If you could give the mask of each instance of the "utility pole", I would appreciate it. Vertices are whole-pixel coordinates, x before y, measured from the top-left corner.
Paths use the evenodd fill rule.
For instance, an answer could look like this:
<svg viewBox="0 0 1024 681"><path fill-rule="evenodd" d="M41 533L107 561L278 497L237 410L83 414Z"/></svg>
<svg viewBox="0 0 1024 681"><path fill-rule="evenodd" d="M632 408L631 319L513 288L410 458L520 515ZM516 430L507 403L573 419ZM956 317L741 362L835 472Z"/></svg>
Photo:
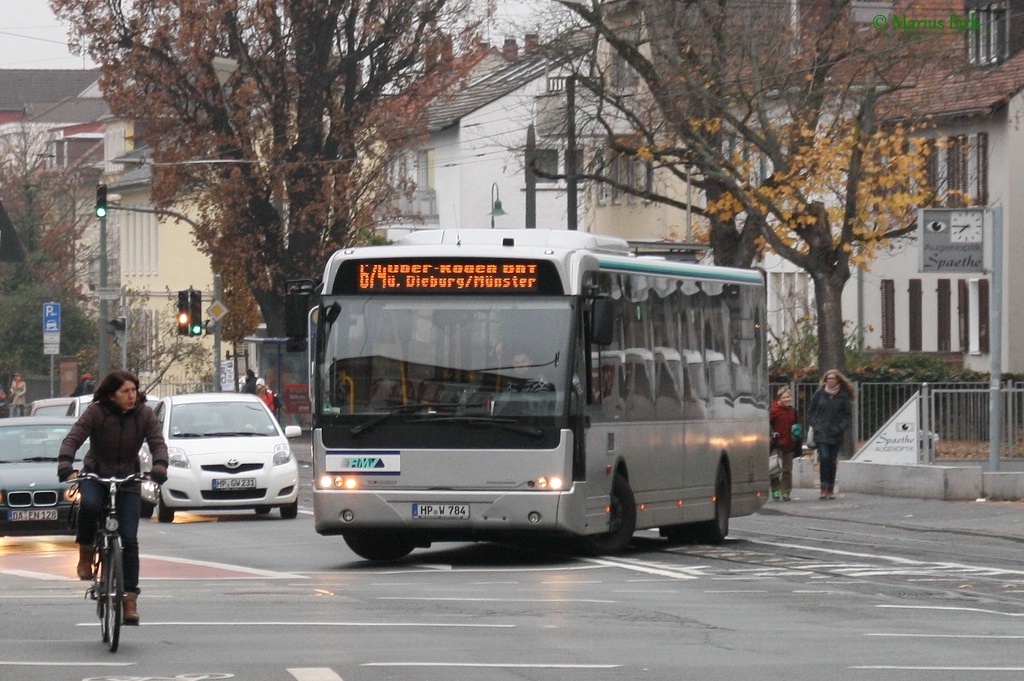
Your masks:
<svg viewBox="0 0 1024 681"><path fill-rule="evenodd" d="M214 381L213 392L219 392L222 390L221 369L221 330L222 326L219 316L212 321L214 338L214 346L213 350L214 358L214 371L213 373ZM222 295L222 279L220 273L215 273L213 281L213 302L220 302Z"/></svg>
<svg viewBox="0 0 1024 681"><path fill-rule="evenodd" d="M99 219L99 284L97 290L99 298L99 310L97 323L98 329L98 371L97 382L102 381L109 371L109 358L108 313L107 288L108 278L107 233L106 229L107 217L107 186L102 184L97 187L96 196L95 214Z"/></svg>

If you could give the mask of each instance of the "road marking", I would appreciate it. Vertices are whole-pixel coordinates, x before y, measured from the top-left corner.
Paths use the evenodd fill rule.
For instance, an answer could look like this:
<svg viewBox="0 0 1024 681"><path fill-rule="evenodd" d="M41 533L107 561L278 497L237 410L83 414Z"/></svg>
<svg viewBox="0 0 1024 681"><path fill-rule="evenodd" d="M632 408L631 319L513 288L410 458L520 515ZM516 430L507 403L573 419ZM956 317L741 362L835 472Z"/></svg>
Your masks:
<svg viewBox="0 0 1024 681"><path fill-rule="evenodd" d="M65 661L61 662L45 661L10 661L0 660L0 667L7 666L28 666L49 667L53 666L66 667L122 667L133 666L137 664L136 662L71 662Z"/></svg>
<svg viewBox="0 0 1024 681"><path fill-rule="evenodd" d="M328 668L290 668L285 670L292 675L298 681L343 681L343 679L332 670Z"/></svg>
<svg viewBox="0 0 1024 681"><path fill-rule="evenodd" d="M388 623L358 622L262 621L175 621L153 622L147 621L138 625L144 627L192 627L199 626L222 627L228 626L237 627L241 626L256 627L350 627L373 628L396 627L463 628L486 628L509 629L518 626L513 624L454 623L416 622L394 622ZM99 622L86 622L75 625L81 627L89 627L100 626Z"/></svg>
<svg viewBox="0 0 1024 681"><path fill-rule="evenodd" d="M872 670L926 671L977 672L1019 672L1024 671L1024 667L997 667L965 666L961 667L953 666L910 666L888 665L864 665L847 667L850 669Z"/></svg>
<svg viewBox="0 0 1024 681"><path fill-rule="evenodd" d="M942 638L959 639L963 638L972 639L1024 639L1024 635L1018 635L954 634L924 634L902 633L866 633L865 636L874 637L909 638Z"/></svg>
<svg viewBox="0 0 1024 681"><path fill-rule="evenodd" d="M946 611L974 612L979 613L998 615L1009 617L1023 617L1024 613L1009 613L988 609L968 607L938 606L921 606L899 605L877 605L878 608L897 609L925 610Z"/></svg>
<svg viewBox="0 0 1024 681"><path fill-rule="evenodd" d="M586 562L605 567L616 567L643 573L676 579L682 579L691 580L706 576L707 566L676 567L636 560L621 558L616 559L600 558L587 558Z"/></svg>
<svg viewBox="0 0 1024 681"><path fill-rule="evenodd" d="M515 598L443 597L400 597L378 597L377 600L396 600L419 601L492 602L525 603L531 602L544 603L585 603L614 604L618 602L613 600L592 599L539 598L541 599Z"/></svg>
<svg viewBox="0 0 1024 681"><path fill-rule="evenodd" d="M610 669L621 668L623 665L611 664L565 664L553 663L549 664L541 663L465 663L443 662L379 662L377 663L362 663L361 667L441 667L464 668L497 668L520 669Z"/></svg>
<svg viewBox="0 0 1024 681"><path fill-rule="evenodd" d="M996 568L972 566L967 564L947 562L929 562L891 556L883 556L807 545L762 541L754 539L746 539L749 543L761 545L797 549L850 557L867 560L882 560L893 564L911 567L926 568L930 570L939 569L949 571L956 570L979 576L990 576L1011 575L1024 577L1024 570L1012 570ZM845 567L849 569L878 569L868 564L852 564ZM835 569L834 565L822 564L830 569Z"/></svg>

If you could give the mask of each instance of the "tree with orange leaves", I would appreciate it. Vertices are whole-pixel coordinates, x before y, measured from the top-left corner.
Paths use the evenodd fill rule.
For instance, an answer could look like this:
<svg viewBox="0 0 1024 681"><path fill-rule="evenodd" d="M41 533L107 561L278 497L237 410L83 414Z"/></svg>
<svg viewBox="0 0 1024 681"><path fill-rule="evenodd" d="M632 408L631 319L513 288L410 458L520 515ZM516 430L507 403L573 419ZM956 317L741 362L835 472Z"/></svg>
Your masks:
<svg viewBox="0 0 1024 681"><path fill-rule="evenodd" d="M749 267L765 247L809 273L814 285L820 368L846 369L841 298L853 267L867 267L873 256L916 229L916 209L935 199L927 180L927 148L914 140L917 129L883 122L878 102L889 93L913 85L915 75L943 56L950 59L961 48L962 33L882 30L858 21L850 0L791 3L718 0L639 0L629 3L558 0L596 34L594 64L579 77L597 115L591 129L602 130L611 153L648 163L655 173L691 182L702 199L689 205L675 194L620 181L597 166L583 177L608 182L625 192L692 211L701 218L717 264ZM638 83L626 89L616 88L611 65L628 67ZM942 17L942 8L930 1L926 10ZM897 2L894 14L908 9Z"/></svg>
<svg viewBox="0 0 1024 681"><path fill-rule="evenodd" d="M330 252L366 238L392 194L386 167L395 150L409 145L425 127L425 106L459 74L459 62L445 56L470 40L473 27L465 23L461 0L415 0L383 3L366 0L228 0L212 3L201 0L149 0L127 3L98 0L50 0L56 15L72 26L72 46L88 54L102 69L100 85L114 115L136 122L137 135L152 148L154 203L166 209L187 203L198 213L195 241L230 287L244 282L257 303L271 336L284 336L284 286L288 279L317 278Z"/></svg>

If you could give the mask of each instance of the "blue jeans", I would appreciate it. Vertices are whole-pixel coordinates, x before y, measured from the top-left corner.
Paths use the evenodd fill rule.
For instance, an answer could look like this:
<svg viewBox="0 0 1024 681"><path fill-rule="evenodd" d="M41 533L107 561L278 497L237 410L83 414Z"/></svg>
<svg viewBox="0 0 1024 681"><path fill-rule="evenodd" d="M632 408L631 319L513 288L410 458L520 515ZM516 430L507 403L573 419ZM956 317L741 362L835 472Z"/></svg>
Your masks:
<svg viewBox="0 0 1024 681"><path fill-rule="evenodd" d="M117 514L119 524L119 533L122 539L125 591L139 593L139 554L137 537L141 510L141 497L139 493L122 491L118 493ZM81 496L76 543L88 546L94 543L97 526L102 514L103 502L108 492L107 486L94 480L82 480L79 484Z"/></svg>
<svg viewBox="0 0 1024 681"><path fill-rule="evenodd" d="M820 485L831 488L835 486L838 458L839 452L841 445L835 444L818 443L817 448L819 463L819 467Z"/></svg>

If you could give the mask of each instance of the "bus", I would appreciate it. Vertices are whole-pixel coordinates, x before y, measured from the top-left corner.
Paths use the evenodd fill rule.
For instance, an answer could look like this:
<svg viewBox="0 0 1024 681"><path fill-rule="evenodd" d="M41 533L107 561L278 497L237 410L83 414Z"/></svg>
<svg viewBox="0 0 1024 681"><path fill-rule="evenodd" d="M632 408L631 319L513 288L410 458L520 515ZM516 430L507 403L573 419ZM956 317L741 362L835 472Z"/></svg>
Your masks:
<svg viewBox="0 0 1024 681"><path fill-rule="evenodd" d="M304 300L309 309L315 530L322 535L340 535L354 552L367 560L394 561L434 542L515 540L545 536L589 555L615 554L627 547L636 531L655 528L671 541L723 542L732 517L753 513L764 504L768 487L769 424L764 281L759 271L697 265L635 255L624 239L570 231L475 229L418 231L391 245L343 249L330 256L322 280Z"/></svg>

